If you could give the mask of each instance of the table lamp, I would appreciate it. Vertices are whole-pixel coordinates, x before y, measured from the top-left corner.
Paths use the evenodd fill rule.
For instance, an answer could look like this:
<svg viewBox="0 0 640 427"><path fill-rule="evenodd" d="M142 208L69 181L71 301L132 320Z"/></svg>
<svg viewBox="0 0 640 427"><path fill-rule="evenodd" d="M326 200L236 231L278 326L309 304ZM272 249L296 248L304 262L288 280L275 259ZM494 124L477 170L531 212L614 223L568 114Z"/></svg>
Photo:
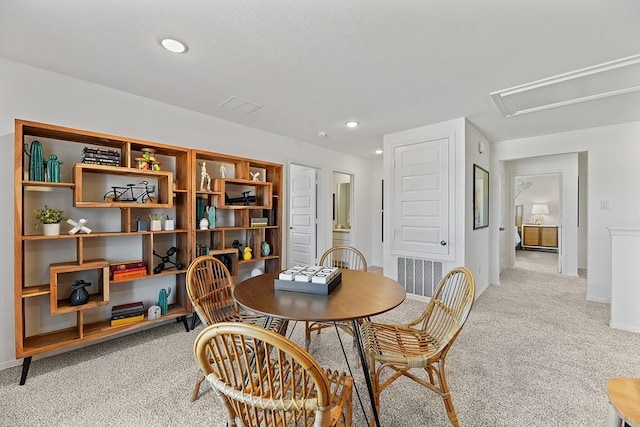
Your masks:
<svg viewBox="0 0 640 427"><path fill-rule="evenodd" d="M544 222L544 215L548 215L549 213L548 205L546 204L534 204L531 211L532 215L536 215L536 224L543 224Z"/></svg>

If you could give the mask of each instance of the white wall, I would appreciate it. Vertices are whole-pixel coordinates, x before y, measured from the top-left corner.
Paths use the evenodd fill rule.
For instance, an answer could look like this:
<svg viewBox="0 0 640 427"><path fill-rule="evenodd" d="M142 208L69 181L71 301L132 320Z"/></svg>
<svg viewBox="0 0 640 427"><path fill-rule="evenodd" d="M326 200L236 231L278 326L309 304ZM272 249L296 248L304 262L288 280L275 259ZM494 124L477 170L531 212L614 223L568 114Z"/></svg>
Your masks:
<svg viewBox="0 0 640 427"><path fill-rule="evenodd" d="M464 199L462 204L465 217L464 264L473 273L476 284L477 295L480 295L489 284L489 240L490 230L499 228L500 224L494 221L489 211L489 227L474 230L473 195L473 169L474 163L490 172L489 177L490 183L495 181L497 177L490 169L491 148L489 143L473 124L465 120L465 163L464 167L465 181ZM490 188L489 195L490 200L499 195ZM478 151L481 142L484 148L482 154Z"/></svg>
<svg viewBox="0 0 640 427"><path fill-rule="evenodd" d="M492 160L495 167L500 161L554 154L587 152L588 182L586 200L587 230L587 299L595 301L609 302L611 293L611 244L607 227L621 227L636 228L640 227L640 202L637 185L640 180L640 169L637 164L640 157L640 121L620 124L582 130L493 143ZM492 282L498 279L499 253L496 246L492 246ZM608 201L609 210L601 209L601 201ZM498 240L497 231L492 237L492 242Z"/></svg>
<svg viewBox="0 0 640 427"><path fill-rule="evenodd" d="M372 162L371 174L372 192L371 196L372 208L371 210L372 224L371 234L372 238L372 258L369 264L375 266L383 266L383 253L382 230L382 204L383 200L382 195L383 163L382 159L377 161Z"/></svg>
<svg viewBox="0 0 640 427"><path fill-rule="evenodd" d="M357 191L355 197L358 244L367 258L371 257L371 240L372 219L370 214L372 186L371 181L371 162L355 157L321 148L304 142L254 129L58 74L6 60L0 59L0 138L6 154L0 157L0 176L5 184L5 200L9 200L13 178L14 119L18 118L76 128L266 160L286 165L291 160L305 160L321 168L319 176L319 199L325 218L331 218L331 171L335 169L348 171L355 175ZM4 279L0 288L0 368L15 364L14 341L13 272L13 244L9 234L0 244L0 271L4 271ZM5 224L13 224L13 203L0 204L0 221ZM331 243L331 222L328 220L323 240ZM283 209L287 212L287 197L283 197ZM283 232L283 244L286 245L287 232ZM288 171L285 171L284 182L288 182ZM283 230L287 230L287 224L283 224Z"/></svg>

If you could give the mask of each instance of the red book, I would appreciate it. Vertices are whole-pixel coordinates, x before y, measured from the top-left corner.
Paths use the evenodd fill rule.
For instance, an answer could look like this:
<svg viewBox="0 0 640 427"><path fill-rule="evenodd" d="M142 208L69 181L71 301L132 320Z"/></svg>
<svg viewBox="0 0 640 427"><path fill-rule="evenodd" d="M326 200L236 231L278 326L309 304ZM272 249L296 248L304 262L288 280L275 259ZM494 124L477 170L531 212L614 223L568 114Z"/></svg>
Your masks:
<svg viewBox="0 0 640 427"><path fill-rule="evenodd" d="M118 263L114 263L110 264L110 271L113 272L123 270L133 269L143 267L147 268L143 260L136 260L134 261L129 261Z"/></svg>
<svg viewBox="0 0 640 427"><path fill-rule="evenodd" d="M121 280L141 277L145 277L147 275L147 271L146 267L138 267L140 268L135 268L123 270L117 270L112 273L112 280Z"/></svg>

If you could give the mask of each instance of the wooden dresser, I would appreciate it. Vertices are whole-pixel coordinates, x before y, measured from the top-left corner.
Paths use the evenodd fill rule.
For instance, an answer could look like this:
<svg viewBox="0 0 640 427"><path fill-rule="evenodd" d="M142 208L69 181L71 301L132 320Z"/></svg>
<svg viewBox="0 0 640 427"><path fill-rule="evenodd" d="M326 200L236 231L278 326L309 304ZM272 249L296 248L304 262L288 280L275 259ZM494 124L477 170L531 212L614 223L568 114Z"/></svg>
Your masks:
<svg viewBox="0 0 640 427"><path fill-rule="evenodd" d="M558 250L558 235L559 225L547 225L523 224L521 236L523 249L541 249Z"/></svg>

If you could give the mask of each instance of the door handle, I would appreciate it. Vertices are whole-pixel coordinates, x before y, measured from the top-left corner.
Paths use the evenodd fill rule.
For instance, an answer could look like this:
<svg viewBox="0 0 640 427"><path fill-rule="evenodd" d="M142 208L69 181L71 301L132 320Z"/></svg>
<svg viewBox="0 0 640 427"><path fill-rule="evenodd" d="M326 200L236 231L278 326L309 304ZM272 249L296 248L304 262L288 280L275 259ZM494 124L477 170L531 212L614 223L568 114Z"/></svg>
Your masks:
<svg viewBox="0 0 640 427"><path fill-rule="evenodd" d="M504 227L500 227L499 230L500 231L505 231L505 228Z"/></svg>
<svg viewBox="0 0 640 427"><path fill-rule="evenodd" d="M447 245L447 242L445 240L441 240L440 245L445 246Z"/></svg>

